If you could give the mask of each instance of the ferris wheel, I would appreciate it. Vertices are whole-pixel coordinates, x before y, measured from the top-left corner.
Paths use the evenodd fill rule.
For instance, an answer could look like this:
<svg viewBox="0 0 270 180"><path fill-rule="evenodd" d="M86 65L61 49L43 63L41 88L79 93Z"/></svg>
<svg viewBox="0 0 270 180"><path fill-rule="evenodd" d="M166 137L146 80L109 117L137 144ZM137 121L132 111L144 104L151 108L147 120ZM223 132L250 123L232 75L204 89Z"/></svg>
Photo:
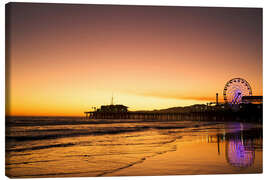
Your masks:
<svg viewBox="0 0 270 180"><path fill-rule="evenodd" d="M244 96L252 96L252 91L251 87L247 81L241 78L234 78L227 82L225 86L223 91L224 101L226 103L234 104L238 104L241 103L243 95Z"/></svg>

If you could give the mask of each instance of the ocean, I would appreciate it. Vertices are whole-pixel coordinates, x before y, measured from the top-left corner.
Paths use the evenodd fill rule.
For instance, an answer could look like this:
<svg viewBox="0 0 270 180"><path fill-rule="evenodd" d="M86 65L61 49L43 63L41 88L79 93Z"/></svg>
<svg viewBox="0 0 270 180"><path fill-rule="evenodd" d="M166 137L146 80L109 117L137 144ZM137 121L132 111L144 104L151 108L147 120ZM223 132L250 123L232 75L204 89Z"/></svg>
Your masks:
<svg viewBox="0 0 270 180"><path fill-rule="evenodd" d="M96 176L129 176L152 175L210 174L245 173L261 173L263 169L262 166L262 124L234 122L193 121L159 120L140 120L130 119L126 120L122 119L116 120L91 120L80 117L6 117L6 176L16 178L43 177L73 177Z"/></svg>

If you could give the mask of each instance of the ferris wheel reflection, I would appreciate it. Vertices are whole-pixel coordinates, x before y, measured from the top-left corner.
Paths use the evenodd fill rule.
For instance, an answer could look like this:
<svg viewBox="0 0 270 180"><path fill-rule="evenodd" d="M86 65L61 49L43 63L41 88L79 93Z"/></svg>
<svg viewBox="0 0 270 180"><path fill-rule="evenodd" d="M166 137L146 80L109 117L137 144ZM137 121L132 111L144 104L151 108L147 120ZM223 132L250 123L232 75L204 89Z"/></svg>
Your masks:
<svg viewBox="0 0 270 180"><path fill-rule="evenodd" d="M236 167L241 167L241 168L250 166L254 163L255 157L255 153L253 141L250 139L243 139L243 137L239 136L235 136L233 137L229 137L227 141L226 139L226 159L229 164Z"/></svg>
<svg viewBox="0 0 270 180"><path fill-rule="evenodd" d="M251 128L247 130L242 123L233 123L235 124L230 124L226 129L231 129L228 131L225 130L221 133L219 133L213 136L208 136L208 143L216 143L217 145L217 152L219 156L224 155L226 160L228 164L234 167L241 168L246 168L250 167L254 164L255 160L255 151L262 151L262 133L261 129L253 128Z"/></svg>

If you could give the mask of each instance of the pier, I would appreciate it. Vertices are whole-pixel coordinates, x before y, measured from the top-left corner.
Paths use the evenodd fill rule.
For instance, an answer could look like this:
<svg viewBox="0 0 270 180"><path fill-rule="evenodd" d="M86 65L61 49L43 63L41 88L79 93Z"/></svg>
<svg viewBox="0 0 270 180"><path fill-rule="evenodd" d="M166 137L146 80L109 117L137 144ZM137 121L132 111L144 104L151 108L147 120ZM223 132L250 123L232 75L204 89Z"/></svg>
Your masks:
<svg viewBox="0 0 270 180"><path fill-rule="evenodd" d="M208 107L204 109L200 108L194 108L194 107L187 111L183 112L170 112L148 111L140 111L142 112L136 111L113 112L106 111L91 111L85 112L85 119L128 119L151 120L183 120L206 121L210 121L208 120L217 121L224 121L228 120L233 121L237 121L241 120L246 121L253 121L262 122L262 104L259 105L250 105L242 107L235 111L231 109L227 109L221 106Z"/></svg>
<svg viewBox="0 0 270 180"><path fill-rule="evenodd" d="M252 96L251 88L247 81L241 78L234 78L226 83L224 90L224 102L218 102L218 93L216 93L216 101L205 104L197 104L189 106L181 107L174 107L166 109L149 111L128 111L128 107L121 104L113 105L113 96L111 101L111 105L103 105L99 108L94 111L90 111L84 112L86 119L129 119L152 120L181 120L204 121L241 121L258 122L262 122L263 104L263 96ZM226 93L229 88L235 84L244 84L247 89L247 93L245 90L238 90L232 98ZM242 94L248 94L248 96L244 95Z"/></svg>

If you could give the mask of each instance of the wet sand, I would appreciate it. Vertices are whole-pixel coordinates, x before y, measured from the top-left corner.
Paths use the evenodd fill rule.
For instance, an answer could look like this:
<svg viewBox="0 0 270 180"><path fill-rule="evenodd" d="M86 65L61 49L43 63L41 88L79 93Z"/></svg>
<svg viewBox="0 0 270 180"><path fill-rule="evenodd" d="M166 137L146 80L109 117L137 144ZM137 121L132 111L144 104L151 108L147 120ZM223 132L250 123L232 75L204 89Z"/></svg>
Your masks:
<svg viewBox="0 0 270 180"><path fill-rule="evenodd" d="M226 130L221 128L216 130L214 128L212 132L198 132L191 135L188 133L181 139L176 140L173 144L175 147L175 151L169 151L165 153L144 159L142 162L112 173L106 174L106 176L130 176L169 175L180 175L211 174L231 174L254 173L262 173L262 147L261 140L256 138L252 140L252 143L247 144L242 149L238 145L238 149L233 149L232 145L239 143L240 146L245 144L243 139L238 140L238 132L232 134L230 139L219 139L216 135L223 131L225 136ZM230 155L230 153L236 153L236 156ZM233 150L237 152L229 152ZM254 147L247 147L250 145Z"/></svg>

